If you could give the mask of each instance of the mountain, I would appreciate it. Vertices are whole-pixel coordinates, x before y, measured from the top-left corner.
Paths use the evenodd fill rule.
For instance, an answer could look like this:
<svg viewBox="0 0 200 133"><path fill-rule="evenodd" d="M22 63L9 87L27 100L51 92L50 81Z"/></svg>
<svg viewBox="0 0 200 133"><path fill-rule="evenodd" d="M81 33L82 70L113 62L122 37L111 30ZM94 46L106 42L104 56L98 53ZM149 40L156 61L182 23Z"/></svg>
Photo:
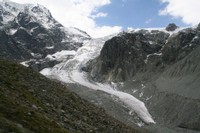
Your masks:
<svg viewBox="0 0 200 133"><path fill-rule="evenodd" d="M178 27L171 30L165 30L169 28L163 29L147 29L124 32L106 41L101 51L99 56L89 62L83 70L89 73L89 78L97 82L109 83L115 83L118 89L133 95L140 100L143 101L154 118L157 124L165 125L172 128L177 132L199 132L200 123L199 116L200 105L199 100L199 88L200 84L199 79L200 37L200 24L196 27L179 29ZM189 131L182 131L187 130Z"/></svg>
<svg viewBox="0 0 200 133"><path fill-rule="evenodd" d="M80 30L76 28L66 28L61 24L54 19L51 14L49 10L42 6L38 4L19 4L12 2L8 0L3 0L0 4L0 48L1 52L0 57L6 59L15 60L19 62L27 61L23 63L31 66L37 70L41 70L45 66L53 66L58 63L57 61L48 59L46 57L60 51L71 51L75 50L79 47L84 43L82 42L90 39L90 37L87 33Z"/></svg>
<svg viewBox="0 0 200 133"><path fill-rule="evenodd" d="M197 118L199 108L198 88L199 84L198 75L198 65L199 33L199 27L187 28L178 28L175 24L171 24L165 28L143 29L124 32L106 37L97 39L93 39L87 42L81 47L80 47L72 58L64 62L58 64L52 68L45 68L40 72L50 78L56 79L68 84L76 84L68 87L73 91L77 93L82 97L103 108L111 115L121 121L133 127L138 126L141 128L145 128L149 131L159 133L170 132L174 133L178 132L185 133L189 132L194 133L198 132L199 122ZM171 75L178 76L179 77L172 77Z"/></svg>
<svg viewBox="0 0 200 133"><path fill-rule="evenodd" d="M34 71L33 70L9 61L0 60L0 102L0 132L8 132L25 133L29 132L31 133L35 132L40 133L40 132L57 133L64 133L73 132L84 133L88 132L95 133L122 133L139 133L139 131L131 128L122 123L107 115L104 110L93 105L82 99L77 95L68 90L69 89L57 82L52 81Z"/></svg>
<svg viewBox="0 0 200 133"><path fill-rule="evenodd" d="M93 62L91 73L92 78L99 80L123 81L131 79L135 76L140 73L151 72L162 72L164 68L182 59L197 47L199 43L198 32L196 29L189 28L178 31L174 31L175 33L164 30L158 29L142 30L129 32L125 32L107 41L103 47L100 56L96 59Z"/></svg>
<svg viewBox="0 0 200 133"><path fill-rule="evenodd" d="M200 31L200 25L189 28L181 28L172 23L165 28L159 28L137 29L127 31L97 39L91 39L87 33L76 28L66 28L54 19L48 9L38 4L18 4L7 0L3 0L0 4L0 51L1 49L0 58L16 61L30 68L25 68L21 66L4 61L2 61L2 75L1 79L2 86L7 89L2 89L2 111L1 119L7 123L1 122L3 126L7 131L7 127L25 132L31 130L37 132L35 128L31 127L32 123L27 123L30 119L20 110L25 109L26 113L30 116L32 115L32 107L37 120L41 120L40 116L45 116L44 123L48 125L39 127L45 130L52 126L49 120L56 122L52 125L70 132L90 132L131 132L131 128L124 129L123 122L132 128L146 132L161 133L195 133L200 132L200 120L199 85ZM33 72L30 67L49 78L62 82L63 85L53 82ZM86 100L105 110L105 111L87 103ZM14 73L10 73L10 76L6 77L12 69L17 71ZM95 111L99 112L91 116L90 111ZM15 112L16 105L20 105L17 113ZM14 93L5 90L12 89L15 88ZM67 91L68 89L78 94L79 96ZM108 118L110 122L104 122L104 117ZM37 122L33 121L37 126L44 125ZM35 110L35 105L43 109ZM116 125L112 117L118 120ZM30 89L30 94L24 88ZM67 106L62 109L63 103ZM76 102L65 102L68 101L73 101L74 98ZM39 91L41 87L46 89ZM63 90L64 85L68 88ZM7 96L12 93L12 97ZM10 112L12 114L5 115ZM111 116L104 114L105 112ZM23 117L24 121L20 121Z"/></svg>

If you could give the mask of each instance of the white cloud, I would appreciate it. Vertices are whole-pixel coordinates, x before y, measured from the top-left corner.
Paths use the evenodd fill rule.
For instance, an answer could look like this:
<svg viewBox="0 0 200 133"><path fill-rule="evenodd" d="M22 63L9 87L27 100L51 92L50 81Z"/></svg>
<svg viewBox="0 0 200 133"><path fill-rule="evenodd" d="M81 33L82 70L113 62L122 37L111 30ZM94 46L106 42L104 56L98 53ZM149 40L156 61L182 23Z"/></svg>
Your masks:
<svg viewBox="0 0 200 133"><path fill-rule="evenodd" d="M106 13L100 12L96 14L91 16L93 18L106 17L107 17L108 14Z"/></svg>
<svg viewBox="0 0 200 133"><path fill-rule="evenodd" d="M99 12L98 11L99 8L106 5L111 4L111 0L12 0L12 1L20 3L38 3L45 6L46 7L50 10L54 18L60 22L62 24L67 27L76 27L80 29L85 31L93 37L95 37L95 38L104 36L118 32L122 30L122 26L98 26L96 22L95 23L95 18L100 17L105 17L108 15L107 13Z"/></svg>
<svg viewBox="0 0 200 133"><path fill-rule="evenodd" d="M147 24L148 24L152 22L152 19L149 19L144 22Z"/></svg>
<svg viewBox="0 0 200 133"><path fill-rule="evenodd" d="M168 5L165 8L159 11L159 15L170 15L176 18L181 18L184 23L192 25L197 25L200 21L200 0L159 0L163 3L165 3Z"/></svg>

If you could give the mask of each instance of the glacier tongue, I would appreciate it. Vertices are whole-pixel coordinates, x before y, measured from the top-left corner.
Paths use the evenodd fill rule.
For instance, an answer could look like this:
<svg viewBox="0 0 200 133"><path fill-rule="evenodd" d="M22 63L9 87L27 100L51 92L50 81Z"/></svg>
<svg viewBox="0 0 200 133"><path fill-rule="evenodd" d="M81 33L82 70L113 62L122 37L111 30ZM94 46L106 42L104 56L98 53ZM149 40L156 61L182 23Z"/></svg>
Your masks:
<svg viewBox="0 0 200 133"><path fill-rule="evenodd" d="M109 84L103 84L89 81L87 78L87 74L85 72L81 71L81 69L89 60L93 59L99 55L105 41L113 37L114 35L110 36L108 36L104 38L94 39L86 42L83 46L79 48L77 52L73 58L68 60L67 62L63 62L57 65L52 68L47 68L43 69L40 73L48 77L60 80L61 81L67 83L73 83L80 84L87 87L95 90L99 90L104 92L115 96L119 98L119 100L129 107L130 110L134 112L146 123L155 123L155 122L145 106L143 102L137 99L133 96L127 93L113 89Z"/></svg>

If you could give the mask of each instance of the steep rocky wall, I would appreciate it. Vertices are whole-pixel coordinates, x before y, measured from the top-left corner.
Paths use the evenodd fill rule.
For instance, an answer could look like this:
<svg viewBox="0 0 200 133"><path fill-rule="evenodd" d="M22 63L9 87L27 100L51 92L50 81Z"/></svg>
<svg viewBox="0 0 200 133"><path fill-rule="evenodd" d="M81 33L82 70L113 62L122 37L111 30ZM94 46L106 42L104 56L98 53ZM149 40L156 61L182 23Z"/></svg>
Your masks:
<svg viewBox="0 0 200 133"><path fill-rule="evenodd" d="M88 71L90 72L90 76L97 81L106 82L117 82L119 89L128 92L144 102L157 123L163 125L171 127L180 132L199 132L200 122L199 116L200 104L199 98L200 92L200 81L199 74L200 66L199 62L200 54L200 36L199 32L200 26L196 28L187 28L180 31L169 36L169 34L165 33L166 38L162 37L163 41L158 45L154 42L148 36L154 37L151 32L144 32L144 31L129 33L124 33L106 42L99 57L88 63ZM124 82L121 86L119 82ZM158 32L157 36L162 34Z"/></svg>
<svg viewBox="0 0 200 133"><path fill-rule="evenodd" d="M169 67L184 58L192 51L200 45L200 36L198 28L187 28L173 34L174 33L153 30L149 31L142 30L131 33L123 33L107 41L102 49L100 56L94 60L89 62L88 69L92 78L98 81L124 81L131 80L135 75L140 74L145 74L146 72L151 73L161 73Z"/></svg>
<svg viewBox="0 0 200 133"><path fill-rule="evenodd" d="M161 49L165 43L166 39L170 36L168 35L170 34L159 31L153 31L150 33L146 31L141 30L141 31L134 33L124 33L107 41L102 49L100 56L91 63L91 75L95 80L118 81L124 81L130 79L137 73L142 72L146 72L147 68L145 60L146 60L148 55L156 53L158 53Z"/></svg>

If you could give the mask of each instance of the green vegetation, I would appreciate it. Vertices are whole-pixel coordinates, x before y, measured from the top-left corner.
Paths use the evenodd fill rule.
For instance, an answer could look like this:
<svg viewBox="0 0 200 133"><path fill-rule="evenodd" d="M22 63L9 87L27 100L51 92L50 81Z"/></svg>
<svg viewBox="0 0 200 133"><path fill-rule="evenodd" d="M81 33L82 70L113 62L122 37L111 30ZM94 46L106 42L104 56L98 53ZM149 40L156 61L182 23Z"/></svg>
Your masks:
<svg viewBox="0 0 200 133"><path fill-rule="evenodd" d="M0 61L0 74L1 72L0 79L0 126L2 131L12 132L13 131L18 133L25 132L44 132L53 133L57 132L64 133L68 132L68 130L63 128L62 127L58 125L56 121L48 117L46 117L46 115L43 110L45 109L44 103L43 103L28 90L30 88L31 84L32 83L25 81L30 79L28 77L30 73L30 78L39 78L40 76L31 70L27 69L22 66L14 64L10 62L2 61ZM38 108L41 108L41 111L38 110Z"/></svg>
<svg viewBox="0 0 200 133"><path fill-rule="evenodd" d="M31 69L8 61L0 60L0 132L4 132L27 133L31 132L42 133L72 133L79 132L86 133L90 132L97 133L103 132L101 133L134 133L138 131L128 127L120 122L105 114L104 110L93 105L82 99L78 96L70 91L64 86L56 82L52 81L41 75Z"/></svg>

